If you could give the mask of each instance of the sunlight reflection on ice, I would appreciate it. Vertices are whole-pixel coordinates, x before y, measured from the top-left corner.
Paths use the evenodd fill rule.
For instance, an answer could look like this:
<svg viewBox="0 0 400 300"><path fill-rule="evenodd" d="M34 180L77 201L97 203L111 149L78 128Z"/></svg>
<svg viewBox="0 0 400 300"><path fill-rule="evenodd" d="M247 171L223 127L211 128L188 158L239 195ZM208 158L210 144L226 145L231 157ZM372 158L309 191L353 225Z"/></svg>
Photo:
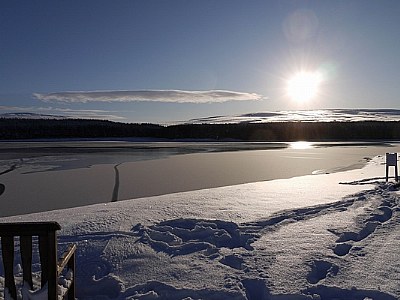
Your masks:
<svg viewBox="0 0 400 300"><path fill-rule="evenodd" d="M289 147L292 149L309 149L314 147L314 144L310 142L302 141L296 141L298 142L293 142L289 144Z"/></svg>

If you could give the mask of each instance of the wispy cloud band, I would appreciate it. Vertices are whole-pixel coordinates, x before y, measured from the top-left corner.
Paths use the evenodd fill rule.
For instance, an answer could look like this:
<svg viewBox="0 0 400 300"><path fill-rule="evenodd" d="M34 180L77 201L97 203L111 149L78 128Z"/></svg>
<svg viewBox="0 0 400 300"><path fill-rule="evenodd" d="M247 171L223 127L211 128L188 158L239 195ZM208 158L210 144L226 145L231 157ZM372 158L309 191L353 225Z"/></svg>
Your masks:
<svg viewBox="0 0 400 300"><path fill-rule="evenodd" d="M244 101L261 100L262 96L258 94L254 93L239 92L223 90L194 91L178 90L139 90L137 91L75 91L51 93L45 94L37 93L33 94L34 97L44 102L58 102L75 103L98 102L143 102L147 101L152 102L164 102L187 103L208 103L234 101Z"/></svg>

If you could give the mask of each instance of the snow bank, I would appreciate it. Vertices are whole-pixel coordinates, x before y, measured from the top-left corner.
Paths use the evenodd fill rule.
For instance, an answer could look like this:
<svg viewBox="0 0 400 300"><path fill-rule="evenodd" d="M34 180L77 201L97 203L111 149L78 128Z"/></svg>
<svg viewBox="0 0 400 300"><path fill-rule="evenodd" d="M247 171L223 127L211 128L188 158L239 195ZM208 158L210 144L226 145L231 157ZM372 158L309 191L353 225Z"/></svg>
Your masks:
<svg viewBox="0 0 400 300"><path fill-rule="evenodd" d="M77 296L81 299L328 299L398 299L400 295L400 264L397 258L400 245L400 213L398 187L394 182L385 183L383 157L376 157L363 169L331 174L312 175L288 179L254 183L117 202L15 217L3 218L2 221L57 220L63 228L59 235L60 252L71 242L77 243ZM34 260L34 270L38 269L38 262Z"/></svg>

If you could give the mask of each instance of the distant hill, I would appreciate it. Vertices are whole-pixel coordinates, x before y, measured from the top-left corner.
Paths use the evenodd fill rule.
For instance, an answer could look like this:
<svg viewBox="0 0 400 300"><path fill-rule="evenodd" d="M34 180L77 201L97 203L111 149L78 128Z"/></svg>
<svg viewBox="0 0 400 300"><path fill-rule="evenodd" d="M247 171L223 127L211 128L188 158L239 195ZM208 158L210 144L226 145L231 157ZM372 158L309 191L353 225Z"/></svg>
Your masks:
<svg viewBox="0 0 400 300"><path fill-rule="evenodd" d="M192 119L175 123L176 124L239 124L250 123L255 124L281 122L350 122L373 121L400 121L400 109L322 109L320 110L298 110L282 111L260 112L242 114L229 116L229 115L212 116ZM11 119L38 119L55 120L76 119L71 116L66 116L45 114L41 114L26 112L19 112L17 113L6 113L0 114L0 118Z"/></svg>
<svg viewBox="0 0 400 300"><path fill-rule="evenodd" d="M181 123L190 124L221 124L260 123L283 122L349 122L372 121L400 121L400 110L396 109L324 109L322 110L304 110L282 111L252 113L230 116L216 116L194 119Z"/></svg>

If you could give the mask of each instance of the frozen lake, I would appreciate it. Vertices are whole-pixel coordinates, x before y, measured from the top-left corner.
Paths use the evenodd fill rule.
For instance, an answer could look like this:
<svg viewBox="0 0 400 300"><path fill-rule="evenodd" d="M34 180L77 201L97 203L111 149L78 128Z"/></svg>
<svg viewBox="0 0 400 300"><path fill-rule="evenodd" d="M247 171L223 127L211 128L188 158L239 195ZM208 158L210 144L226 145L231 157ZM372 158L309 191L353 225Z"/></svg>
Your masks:
<svg viewBox="0 0 400 300"><path fill-rule="evenodd" d="M220 143L200 142L170 143L160 142L88 141L55 142L0 142L0 195L1 207L0 216L7 216L130 199L151 196L252 182L294 177L302 175L328 173L362 167L369 158L389 152L399 152L398 144L378 143L249 143L229 142Z"/></svg>

